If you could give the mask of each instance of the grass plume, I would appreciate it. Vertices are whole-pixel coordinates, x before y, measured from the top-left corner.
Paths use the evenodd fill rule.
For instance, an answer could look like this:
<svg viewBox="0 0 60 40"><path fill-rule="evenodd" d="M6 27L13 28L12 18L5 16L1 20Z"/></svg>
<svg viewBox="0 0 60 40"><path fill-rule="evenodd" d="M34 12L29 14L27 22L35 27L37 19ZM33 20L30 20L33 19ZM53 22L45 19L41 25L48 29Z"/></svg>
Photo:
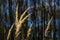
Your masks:
<svg viewBox="0 0 60 40"><path fill-rule="evenodd" d="M30 7L23 12L22 15L20 16L20 19L18 20L18 4L16 9L16 21L15 21L15 24L16 24L16 32L15 32L15 36L18 37L17 35L18 34L20 29L21 29L22 25L28 17L28 16L30 16L31 14L29 14L26 16L24 17L25 14L26 14L26 12L30 9ZM24 17L24 18L23 17Z"/></svg>
<svg viewBox="0 0 60 40"><path fill-rule="evenodd" d="M33 8L33 7L30 7L23 12L22 15L20 16L20 19L18 20L18 4L16 8L16 13L15 14L16 14L16 18L15 18L15 26L16 26L16 31L15 31L15 38L17 38L18 36L21 32L18 31L21 29L22 25L24 22L28 18L28 16L30 16L31 14L29 14L28 15L24 17L25 14L26 14L26 13L30 8ZM11 32L14 25L14 24L11 26L11 28L9 29L8 36L7 36L7 40L9 40ZM24 18L23 17L24 17Z"/></svg>

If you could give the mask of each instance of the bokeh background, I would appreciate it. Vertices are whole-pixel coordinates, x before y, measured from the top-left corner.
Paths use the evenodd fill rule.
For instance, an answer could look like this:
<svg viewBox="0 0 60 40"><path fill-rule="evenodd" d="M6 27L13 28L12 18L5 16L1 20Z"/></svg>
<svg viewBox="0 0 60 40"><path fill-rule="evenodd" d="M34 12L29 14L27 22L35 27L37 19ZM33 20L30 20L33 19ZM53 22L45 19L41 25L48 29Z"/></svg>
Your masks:
<svg viewBox="0 0 60 40"><path fill-rule="evenodd" d="M6 36L7 38L8 31L11 26L15 21L15 17L16 7L18 3L18 12L19 16L18 19L22 13L29 7L33 6L33 8L29 10L26 14L26 15L32 13L32 15L28 17L28 20L24 22L23 26L22 33L19 37L19 39L23 40L21 36L24 36L23 37L25 40L26 36L26 32L29 27L33 21L33 27L31 27L35 30L33 31L32 32L29 38L31 40L49 40L47 39L51 40L60 40L60 0L0 0L0 40L6 40ZM44 36L44 32L48 23L48 22L53 15L53 19L50 26L49 32L47 37ZM13 34L14 32L13 29L11 35L10 40L14 40L14 35ZM45 37L46 39L44 39ZM22 35L22 34L23 34L24 35Z"/></svg>

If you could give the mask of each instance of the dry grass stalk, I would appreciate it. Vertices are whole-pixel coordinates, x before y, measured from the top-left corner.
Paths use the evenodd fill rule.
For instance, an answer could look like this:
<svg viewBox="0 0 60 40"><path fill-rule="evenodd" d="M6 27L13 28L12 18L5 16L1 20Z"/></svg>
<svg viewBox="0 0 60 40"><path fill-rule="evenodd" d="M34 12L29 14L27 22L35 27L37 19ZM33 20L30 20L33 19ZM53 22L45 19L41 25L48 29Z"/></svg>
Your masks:
<svg viewBox="0 0 60 40"><path fill-rule="evenodd" d="M7 40L9 40L11 32L13 28L14 24L13 24L9 30L7 38Z"/></svg>
<svg viewBox="0 0 60 40"><path fill-rule="evenodd" d="M52 16L48 23L47 27L45 31L45 36L47 36L48 31L50 27L50 24L52 20L53 16Z"/></svg>
<svg viewBox="0 0 60 40"><path fill-rule="evenodd" d="M16 11L16 18L15 21L17 25L18 22L18 6L17 4Z"/></svg>
<svg viewBox="0 0 60 40"><path fill-rule="evenodd" d="M22 15L21 15L19 20L22 20L27 11L31 8L30 7L24 11Z"/></svg>
<svg viewBox="0 0 60 40"><path fill-rule="evenodd" d="M16 35L16 39L18 37L21 32L20 32Z"/></svg>
<svg viewBox="0 0 60 40"><path fill-rule="evenodd" d="M24 11L20 17L19 21L18 21L18 4L16 9L16 21L15 24L16 24L16 32L15 33L16 37L20 29L21 29L22 26L22 23L24 23L24 21L28 18L28 16L30 16L31 14L28 14L27 16L24 17L25 14L26 14L27 11L30 9L30 7ZM24 17L24 18L23 17Z"/></svg>
<svg viewBox="0 0 60 40"><path fill-rule="evenodd" d="M31 24L27 32L27 39L31 33L32 27L33 24Z"/></svg>

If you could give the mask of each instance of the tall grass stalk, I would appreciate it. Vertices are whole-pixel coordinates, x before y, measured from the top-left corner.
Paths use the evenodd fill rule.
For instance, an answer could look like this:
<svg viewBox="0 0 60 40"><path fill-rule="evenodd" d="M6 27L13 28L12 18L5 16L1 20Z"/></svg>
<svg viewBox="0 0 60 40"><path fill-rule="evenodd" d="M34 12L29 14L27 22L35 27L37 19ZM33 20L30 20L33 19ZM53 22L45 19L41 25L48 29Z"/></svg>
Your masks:
<svg viewBox="0 0 60 40"><path fill-rule="evenodd" d="M50 24L53 18L53 16L52 16L48 23L47 27L45 31L45 36L47 36L48 31L50 27Z"/></svg>
<svg viewBox="0 0 60 40"><path fill-rule="evenodd" d="M9 30L7 38L7 40L9 40L11 32L13 28L14 24L13 24Z"/></svg>
<svg viewBox="0 0 60 40"><path fill-rule="evenodd" d="M31 24L27 32L27 39L31 33L32 27L33 24Z"/></svg>

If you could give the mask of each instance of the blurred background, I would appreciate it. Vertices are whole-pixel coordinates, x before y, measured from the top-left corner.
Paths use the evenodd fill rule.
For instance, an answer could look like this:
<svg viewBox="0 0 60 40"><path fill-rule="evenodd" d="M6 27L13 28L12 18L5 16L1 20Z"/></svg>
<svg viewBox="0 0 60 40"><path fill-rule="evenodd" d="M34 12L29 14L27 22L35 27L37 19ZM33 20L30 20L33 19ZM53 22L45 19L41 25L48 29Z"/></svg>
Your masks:
<svg viewBox="0 0 60 40"><path fill-rule="evenodd" d="M33 21L33 26L32 27L33 29L29 38L29 40L60 40L60 0L0 0L0 40L6 40L7 35L8 33L8 31L11 26L15 21L15 15L17 3L18 5L19 3L18 8L18 12L19 16L18 19L22 13L28 8L32 6L33 6L33 8L29 10L26 14L26 15L32 13L32 15L28 17L28 20L24 22L23 26L22 33L19 37L19 39L24 40L25 38L26 40L26 32L29 27L32 23ZM48 24L48 22L51 18L53 15L53 19L50 26L48 36L46 37L44 36L44 32ZM14 34L13 36L14 31L13 29L11 35L10 40L14 40ZM23 39L22 39L21 35L22 36L23 36ZM23 35L22 35L22 34L23 34Z"/></svg>

